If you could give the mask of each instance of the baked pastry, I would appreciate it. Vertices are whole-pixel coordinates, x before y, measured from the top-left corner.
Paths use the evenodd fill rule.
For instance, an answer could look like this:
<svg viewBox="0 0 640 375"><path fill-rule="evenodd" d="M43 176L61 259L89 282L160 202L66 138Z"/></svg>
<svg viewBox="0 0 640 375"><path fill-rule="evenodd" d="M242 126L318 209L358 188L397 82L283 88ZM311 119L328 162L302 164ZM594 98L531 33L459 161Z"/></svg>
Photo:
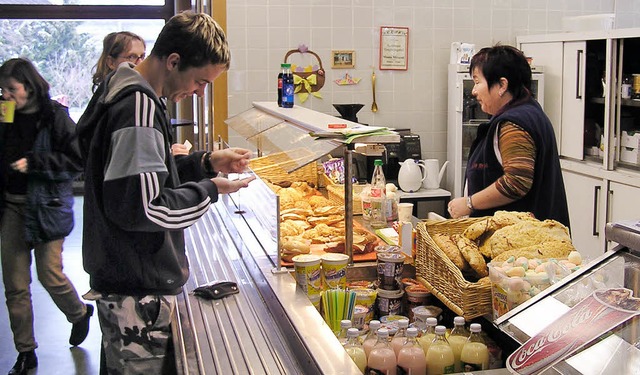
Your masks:
<svg viewBox="0 0 640 375"><path fill-rule="evenodd" d="M571 252L576 250L570 240L550 240L538 244L505 251L495 257L492 261L503 262L512 257L516 259L520 257L524 257L528 259L532 259L536 258L543 259L553 258L558 259L566 258Z"/></svg>
<svg viewBox="0 0 640 375"><path fill-rule="evenodd" d="M288 262L291 262L293 257L300 254L306 254L310 253L310 249L311 241L295 236L288 236L281 239L281 259Z"/></svg>
<svg viewBox="0 0 640 375"><path fill-rule="evenodd" d="M464 270L469 268L468 262L466 261L458 247L457 242L459 235L450 235L437 233L432 236L434 241L438 246L445 254L459 269Z"/></svg>
<svg viewBox="0 0 640 375"><path fill-rule="evenodd" d="M568 228L562 224L554 220L546 220L542 221L532 220L526 220L499 229L489 238L491 249L492 259L507 251L541 244L550 241L564 241L570 244L571 240Z"/></svg>
<svg viewBox="0 0 640 375"><path fill-rule="evenodd" d="M488 270L485 259L479 251L477 244L475 242L464 236L459 236L457 244L460 251L465 259L469 264L473 270L480 278L488 276Z"/></svg>

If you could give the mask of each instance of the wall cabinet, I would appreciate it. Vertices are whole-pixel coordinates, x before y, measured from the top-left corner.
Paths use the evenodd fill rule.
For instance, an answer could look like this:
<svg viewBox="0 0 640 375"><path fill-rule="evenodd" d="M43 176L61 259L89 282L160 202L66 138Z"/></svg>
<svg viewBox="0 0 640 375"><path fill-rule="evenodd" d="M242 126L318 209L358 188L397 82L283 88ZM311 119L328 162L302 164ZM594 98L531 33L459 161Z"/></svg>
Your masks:
<svg viewBox="0 0 640 375"><path fill-rule="evenodd" d="M640 193L640 159L638 153L640 134L640 29L618 29L614 30L518 37L518 46L528 56L533 58L534 64L543 66L547 78L544 96L544 108L554 125L568 197L573 239L584 252L589 247L601 252L605 251L604 227L609 221L635 219L640 218L640 205L633 200L623 201ZM622 82L632 83L631 97L622 97ZM637 84L633 86L634 76Z"/></svg>

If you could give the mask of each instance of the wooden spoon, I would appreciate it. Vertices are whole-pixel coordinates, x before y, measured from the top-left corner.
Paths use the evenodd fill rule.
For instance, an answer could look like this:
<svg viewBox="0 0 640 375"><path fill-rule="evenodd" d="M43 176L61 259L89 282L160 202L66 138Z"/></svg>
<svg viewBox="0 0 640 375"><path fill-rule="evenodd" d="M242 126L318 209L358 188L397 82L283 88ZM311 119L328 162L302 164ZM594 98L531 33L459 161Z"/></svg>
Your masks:
<svg viewBox="0 0 640 375"><path fill-rule="evenodd" d="M378 111L378 107L376 102L375 93L375 88L376 76L374 71L372 74L372 83L373 101L371 111L375 113L376 112Z"/></svg>

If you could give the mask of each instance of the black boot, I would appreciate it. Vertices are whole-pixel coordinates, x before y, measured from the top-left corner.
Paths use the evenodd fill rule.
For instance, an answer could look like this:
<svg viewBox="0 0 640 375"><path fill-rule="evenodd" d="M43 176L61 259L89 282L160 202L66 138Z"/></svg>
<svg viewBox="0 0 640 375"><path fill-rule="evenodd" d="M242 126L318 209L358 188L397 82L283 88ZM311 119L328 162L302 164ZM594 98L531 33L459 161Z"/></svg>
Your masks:
<svg viewBox="0 0 640 375"><path fill-rule="evenodd" d="M8 375L27 375L28 371L29 370L37 367L37 358L34 350L26 352L20 352L16 362L12 369L9 371Z"/></svg>
<svg viewBox="0 0 640 375"><path fill-rule="evenodd" d="M80 321L73 323L72 329L69 341L70 344L74 346L80 345L86 338L88 334L89 330L89 323L90 319L93 314L94 308L92 305L86 304L86 312L84 317Z"/></svg>

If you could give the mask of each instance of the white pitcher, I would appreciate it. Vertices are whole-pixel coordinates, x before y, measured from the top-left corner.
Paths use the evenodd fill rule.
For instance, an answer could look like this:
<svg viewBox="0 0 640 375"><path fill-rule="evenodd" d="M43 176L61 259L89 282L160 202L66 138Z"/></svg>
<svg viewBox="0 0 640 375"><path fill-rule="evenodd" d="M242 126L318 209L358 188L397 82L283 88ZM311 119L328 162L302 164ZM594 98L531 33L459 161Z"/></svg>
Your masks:
<svg viewBox="0 0 640 375"><path fill-rule="evenodd" d="M436 189L440 188L440 183L445 171L449 161L446 161L440 168L438 159L427 159L421 161L425 166L426 173L426 177L423 182L423 187L427 189Z"/></svg>
<svg viewBox="0 0 640 375"><path fill-rule="evenodd" d="M410 158L409 158L402 162L398 162L401 166L398 175L398 183L401 189L406 192L414 192L419 190L425 180L425 174L426 170L424 165L418 161Z"/></svg>

